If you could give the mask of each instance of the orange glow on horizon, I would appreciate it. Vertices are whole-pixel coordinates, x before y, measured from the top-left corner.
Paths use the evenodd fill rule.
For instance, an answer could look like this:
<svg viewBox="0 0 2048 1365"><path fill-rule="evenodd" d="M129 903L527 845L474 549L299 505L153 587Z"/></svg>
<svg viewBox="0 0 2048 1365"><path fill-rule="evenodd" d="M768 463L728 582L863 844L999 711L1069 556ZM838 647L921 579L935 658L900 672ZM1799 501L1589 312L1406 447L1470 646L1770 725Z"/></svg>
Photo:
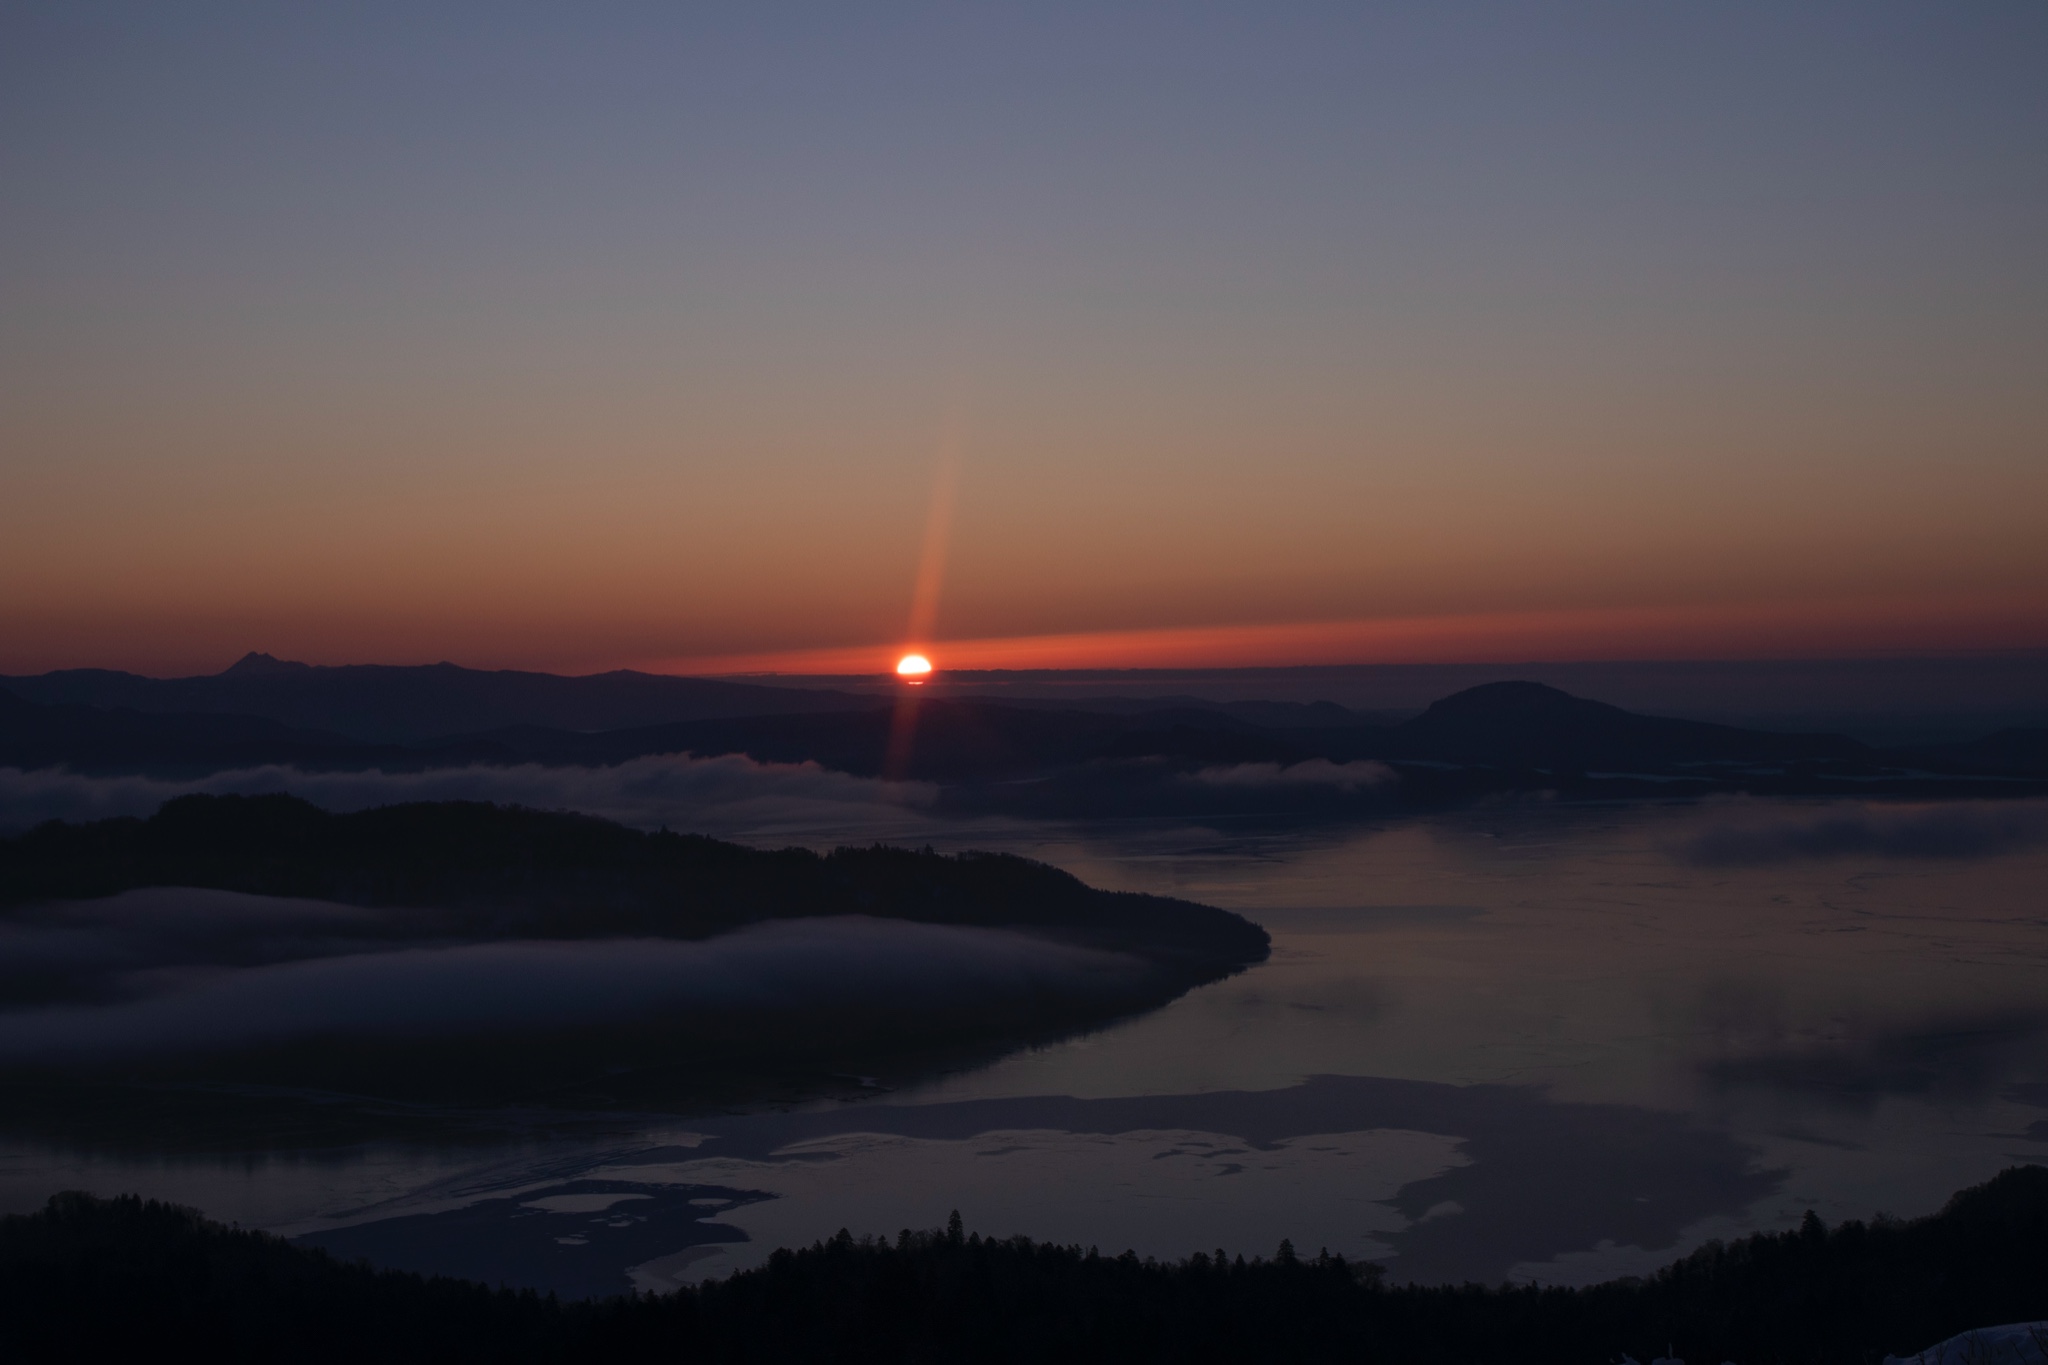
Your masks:
<svg viewBox="0 0 2048 1365"><path fill-rule="evenodd" d="M1871 599L1704 605L1675 608L1607 608L1099 631L945 641L949 670L1229 668L1362 664L1823 657L2039 647L2048 642L2048 601L2033 597ZM869 675L900 670L894 648L872 645L669 659L637 665L654 672L708 674Z"/></svg>

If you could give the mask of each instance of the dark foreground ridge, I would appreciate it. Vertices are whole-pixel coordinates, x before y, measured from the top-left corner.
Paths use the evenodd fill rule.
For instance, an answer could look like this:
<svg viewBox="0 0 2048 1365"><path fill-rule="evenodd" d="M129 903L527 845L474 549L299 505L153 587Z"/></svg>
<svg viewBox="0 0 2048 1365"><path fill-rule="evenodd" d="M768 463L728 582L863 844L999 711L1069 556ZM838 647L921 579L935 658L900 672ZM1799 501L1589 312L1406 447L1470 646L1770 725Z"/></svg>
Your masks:
<svg viewBox="0 0 2048 1365"><path fill-rule="evenodd" d="M576 1303L347 1264L265 1234L230 1229L164 1203L59 1194L42 1213L0 1219L0 1331L12 1360L149 1359L171 1341L215 1361L669 1361L719 1363L988 1362L995 1365L1179 1362L1514 1362L1594 1365L1625 1353L1747 1365L1869 1365L1980 1326L2048 1317L2048 1170L2029 1165L1956 1195L1938 1215L1912 1221L1847 1222L1830 1230L1810 1213L1800 1229L1707 1246L1647 1279L1627 1279L1581 1289L1388 1286L1374 1267L1282 1247L1271 1260L1201 1254L1171 1264L1048 1244L964 1236L960 1226L879 1241L841 1235L806 1249L777 1251L763 1267L669 1295Z"/></svg>

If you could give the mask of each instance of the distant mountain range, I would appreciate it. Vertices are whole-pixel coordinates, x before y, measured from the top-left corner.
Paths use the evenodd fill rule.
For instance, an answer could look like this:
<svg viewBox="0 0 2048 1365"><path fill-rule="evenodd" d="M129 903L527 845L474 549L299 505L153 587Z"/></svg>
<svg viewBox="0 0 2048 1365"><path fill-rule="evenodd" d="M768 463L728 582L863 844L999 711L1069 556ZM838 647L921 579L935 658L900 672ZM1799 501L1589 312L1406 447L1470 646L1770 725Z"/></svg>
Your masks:
<svg viewBox="0 0 2048 1365"><path fill-rule="evenodd" d="M311 770L409 771L475 765L605 766L655 754L746 755L762 762L810 762L863 777L892 776L943 784L947 803L964 808L1076 814L1292 809L1393 802L1442 804L1497 790L1544 788L1579 796L1731 790L1981 795L2048 790L2048 730L2014 729L1942 748L1879 749L1841 735L1757 730L1638 714L1532 682L1495 682L1463 690L1398 724L1378 723L1330 704L1206 704L1178 697L1150 707L1121 698L1099 707L902 694L897 698L628 673L578 678L437 666L315 668L252 655L219 676L168 680L85 670L0 681L0 766L178 777L271 764Z"/></svg>
<svg viewBox="0 0 2048 1365"><path fill-rule="evenodd" d="M508 670L473 670L452 664L315 666L251 652L220 674L168 679L97 669L64 670L32 676L0 677L0 690L43 705L79 705L154 714L197 714L263 718L301 729L334 732L354 740L406 743L459 733L524 724L587 732L692 720L873 707L875 698L851 693L620 671L577 677Z"/></svg>
<svg viewBox="0 0 2048 1365"><path fill-rule="evenodd" d="M1485 683L1514 680L1541 682L1578 696L1598 698L1645 715L1676 716L1762 730L1842 732L1877 746L1952 744L2008 727L2048 728L2048 648L1943 655L1820 659L1545 661L1178 669L945 670L925 691L948 697L1093 710L1174 706L1238 710L1241 718L1268 725L1391 724L1418 715L1431 702ZM893 680L869 675L804 677L802 685L871 694L893 690ZM1339 717L1318 720L1309 712L1334 708Z"/></svg>
<svg viewBox="0 0 2048 1365"><path fill-rule="evenodd" d="M837 689L792 681L775 685L619 671L583 676L466 668L452 664L315 666L252 652L219 674L162 679L113 670L77 669L27 676L0 676L0 688L28 701L169 715L202 714L265 718L290 727L345 735L353 740L406 743L509 727L538 727L583 732L608 731L700 720L870 709L887 703L872 689ZM1193 697L1081 696L984 698L1017 709L1086 711L1128 716L1164 710L1204 711L1276 728L1344 726L1382 718L1326 702L1247 700L1216 701Z"/></svg>

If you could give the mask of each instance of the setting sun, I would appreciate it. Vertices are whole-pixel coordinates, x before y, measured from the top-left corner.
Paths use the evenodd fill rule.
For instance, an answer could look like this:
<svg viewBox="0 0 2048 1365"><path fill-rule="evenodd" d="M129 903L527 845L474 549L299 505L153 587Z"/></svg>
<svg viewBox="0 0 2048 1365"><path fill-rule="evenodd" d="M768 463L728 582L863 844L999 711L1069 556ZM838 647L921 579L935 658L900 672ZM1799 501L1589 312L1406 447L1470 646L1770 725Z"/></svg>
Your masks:
<svg viewBox="0 0 2048 1365"><path fill-rule="evenodd" d="M923 682L932 671L932 664L925 656L912 653L901 658L896 666L896 672L899 677L909 682Z"/></svg>

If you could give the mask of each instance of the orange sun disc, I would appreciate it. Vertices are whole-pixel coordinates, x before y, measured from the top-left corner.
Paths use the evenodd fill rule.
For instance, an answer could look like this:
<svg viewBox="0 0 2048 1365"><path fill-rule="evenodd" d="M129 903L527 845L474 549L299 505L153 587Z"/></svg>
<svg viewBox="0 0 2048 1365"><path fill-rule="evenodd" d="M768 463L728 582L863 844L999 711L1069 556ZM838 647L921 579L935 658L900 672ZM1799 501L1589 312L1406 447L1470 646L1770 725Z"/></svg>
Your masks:
<svg viewBox="0 0 2048 1365"><path fill-rule="evenodd" d="M918 654L909 654L900 659L896 666L896 673L903 679L921 681L932 672L932 664L925 656Z"/></svg>

